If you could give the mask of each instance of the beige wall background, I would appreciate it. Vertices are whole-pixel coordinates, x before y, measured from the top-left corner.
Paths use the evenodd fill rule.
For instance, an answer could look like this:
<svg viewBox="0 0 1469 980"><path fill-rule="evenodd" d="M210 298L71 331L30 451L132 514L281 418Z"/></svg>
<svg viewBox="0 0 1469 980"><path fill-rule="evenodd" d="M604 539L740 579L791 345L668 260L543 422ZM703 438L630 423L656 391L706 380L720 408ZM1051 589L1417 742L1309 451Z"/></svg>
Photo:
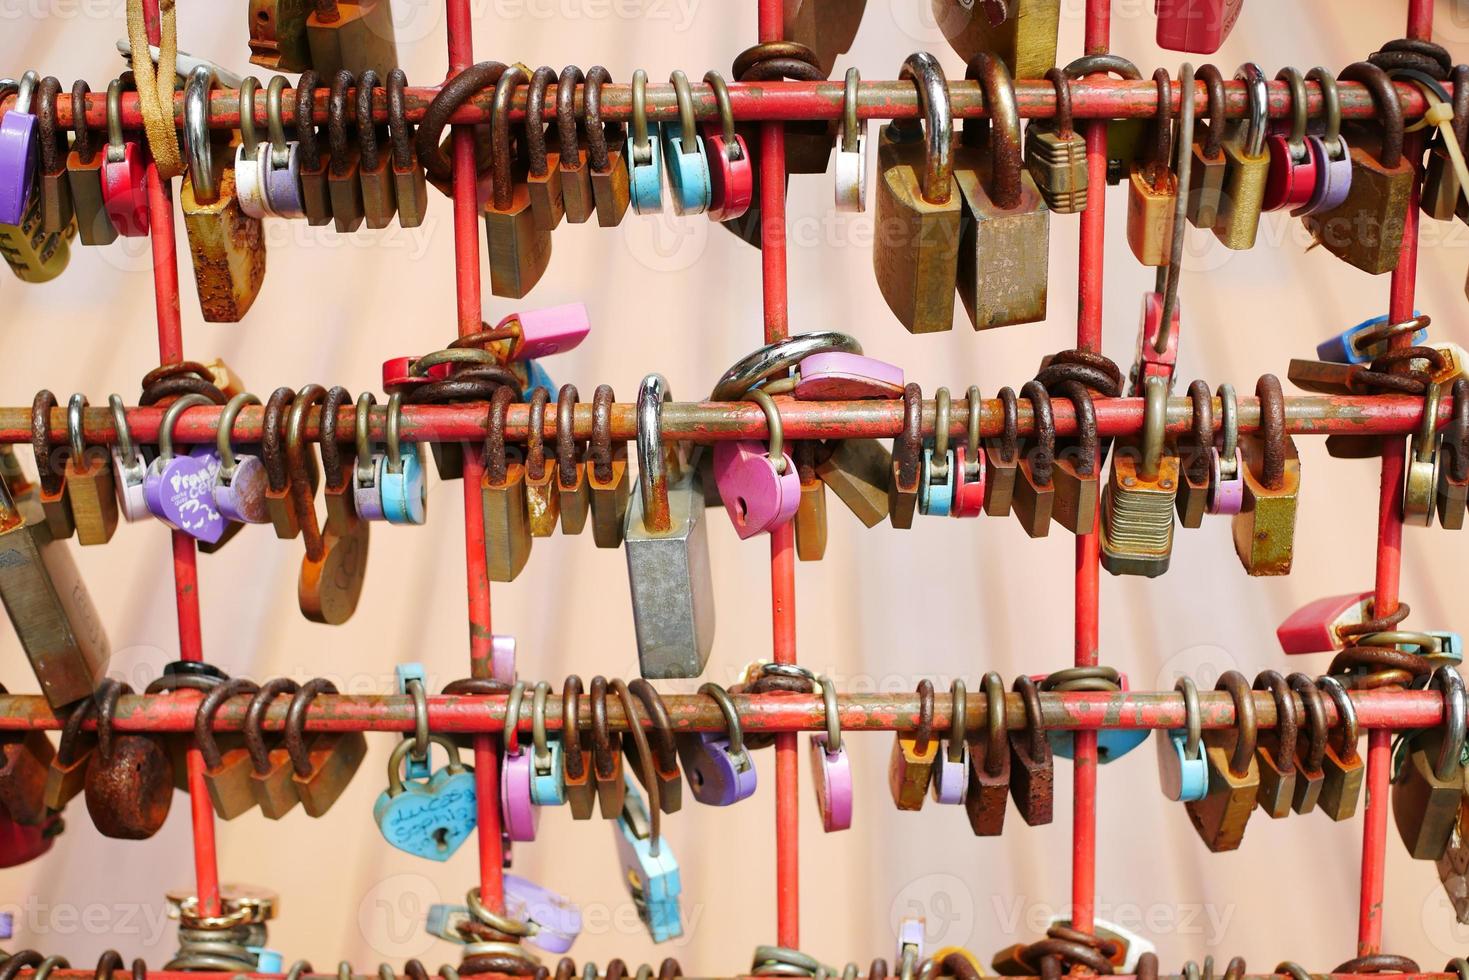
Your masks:
<svg viewBox="0 0 1469 980"><path fill-rule="evenodd" d="M849 689L911 689L919 679L1045 671L1071 663L1071 536L1029 541L1013 521L920 521L910 533L865 530L834 502L826 561L797 568L800 660ZM1255 817L1238 853L1211 856L1157 786L1151 745L1101 772L1098 914L1151 936L1170 971L1191 957L1244 955L1257 972L1288 956L1321 971L1354 954L1362 820ZM897 917L924 913L932 945L964 944L982 956L1035 935L1070 901L1070 763L1059 763L1056 823L1031 830L1012 814L1002 839L974 839L958 807L898 814L884 785L890 737L851 738L859 813L850 833L823 835L802 761L803 948L832 963L892 956ZM397 661L424 660L435 688L467 672L459 488L435 486L425 528L377 528L360 611L339 629L308 624L294 607L300 546L257 529L199 565L208 658L233 674L334 678L345 690L387 692ZM376 390L383 358L433 349L454 336L451 207L437 197L422 228L340 236L298 223L268 222L269 274L257 305L240 325L202 324L185 258L182 302L187 355L226 358L257 393L315 382ZM1171 573L1156 581L1103 578L1102 655L1141 688L1170 687L1182 672L1209 683L1224 669L1325 669L1325 658L1285 662L1272 630L1289 611L1317 596L1372 587L1378 481L1373 463L1330 460L1320 440L1302 440L1304 478L1295 571L1287 580L1248 580L1238 565L1225 521L1179 533ZM760 339L759 253L704 220L629 217L618 230L562 225L549 272L527 303L586 302L596 327L588 342L549 366L557 382L610 383L627 399L645 371L664 372L677 398L697 396ZM271 886L283 896L272 945L324 968L345 956L362 972L415 955L436 966L459 955L421 930L429 903L460 900L477 872L473 845L439 866L385 847L370 817L392 740L378 735L355 782L327 818L267 822L256 813L217 828L221 877ZM660 948L650 944L621 885L609 826L548 809L537 844L516 847L514 870L582 902L587 918L577 960L681 958L686 972L709 975L746 968L753 945L775 941L772 755L759 756L760 792L727 811L690 805L665 825L683 871L686 937ZM845 329L929 390L1017 385L1075 335L1077 218L1053 219L1049 321L1006 330L912 338L887 314L870 273L871 215L835 216L829 175L790 180L792 330ZM1231 254L1197 231L1189 235L1180 377L1234 382L1242 393L1329 334L1385 310L1388 285L1313 251L1299 223L1267 215L1255 251ZM141 844L102 840L76 803L65 835L43 861L0 873L0 904L17 912L17 941L89 963L107 946L161 965L176 945L162 893L193 881L187 801L179 799L163 832ZM46 286L4 281L3 404L27 404L37 387L134 398L140 376L157 362L149 256L140 239L74 250L67 275ZM727 66L756 32L754 3L723 0L473 0L477 57L557 65L605 63L619 81L641 66L655 79ZM494 589L494 629L518 637L523 678L634 674L637 662L621 553L596 550L587 536L542 540L520 580ZM110 547L77 552L116 649L112 669L140 686L178 653L166 529L149 523L121 528ZM1402 33L1404 2L1250 2L1216 63L1340 67ZM11 75L29 66L100 89L121 66L112 45L125 33L122 0L0 0L0 65ZM768 556L764 539L741 543L718 512L710 512L720 629L708 676L728 684L745 662L769 653ZM1390 832L1384 946L1433 968L1469 947L1428 863L1412 862ZM890 79L911 50L931 49L955 77L964 68L930 23L926 0L871 0L853 50L837 63ZM1417 627L1465 627L1461 536L1409 529L1402 588ZM1463 313L1469 228L1427 223L1418 305L1434 316L1436 338L1469 344ZM1141 296L1153 279L1131 259L1121 231L1125 191L1109 191L1105 352L1130 363ZM180 3L181 46L241 72L247 65L244 3ZM416 84L442 77L446 34L438 0L396 0L403 65ZM1152 2L1114 0L1114 47L1149 71L1183 60L1154 46ZM1440 0L1438 33L1459 59L1469 56L1469 10ZM0 629L9 686L34 689L12 632ZM1080 53L1083 0L1065 0L1060 52ZM484 313L492 322L515 307L486 293Z"/></svg>

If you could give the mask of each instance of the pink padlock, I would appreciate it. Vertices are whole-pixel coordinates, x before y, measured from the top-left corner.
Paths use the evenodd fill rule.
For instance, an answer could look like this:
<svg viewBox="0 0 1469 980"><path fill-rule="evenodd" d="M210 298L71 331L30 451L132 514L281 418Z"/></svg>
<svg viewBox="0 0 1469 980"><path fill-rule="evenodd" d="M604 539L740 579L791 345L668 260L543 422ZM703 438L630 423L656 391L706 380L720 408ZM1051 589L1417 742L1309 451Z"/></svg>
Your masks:
<svg viewBox="0 0 1469 980"><path fill-rule="evenodd" d="M586 338L590 330L589 316L584 304L577 302L544 309L510 314L495 326L495 332L505 332L505 338L512 341L509 360L524 361L548 356L574 349Z"/></svg>
<svg viewBox="0 0 1469 980"><path fill-rule="evenodd" d="M1238 445L1238 405L1233 386L1225 382L1219 386L1216 393L1221 405L1221 432L1218 440L1220 444L1213 454L1211 480L1207 503L1208 514L1232 516L1242 512L1244 504L1244 466L1243 455Z"/></svg>
<svg viewBox="0 0 1469 980"><path fill-rule="evenodd" d="M795 397L802 400L850 400L874 398L901 398L905 387L905 376L901 368L873 358L844 352L827 352L808 356L799 363L799 377L794 390Z"/></svg>
<svg viewBox="0 0 1469 980"><path fill-rule="evenodd" d="M508 699L506 709L504 743L505 747L500 776L502 823L504 832L511 841L529 842L535 839L538 826L540 808L532 802L533 753L526 750L520 741L519 731L520 711L524 698L524 684L517 682L513 686Z"/></svg>
<svg viewBox="0 0 1469 980"><path fill-rule="evenodd" d="M517 646L515 637L504 635L492 635L491 660L491 676L493 680L512 685L516 682L516 658Z"/></svg>
<svg viewBox="0 0 1469 980"><path fill-rule="evenodd" d="M823 699L826 715L827 731L813 734L809 741L812 780L825 831L829 833L849 829L852 823L853 789L850 761L844 747L839 719L835 685L826 676L818 676L816 682Z"/></svg>
<svg viewBox="0 0 1469 980"><path fill-rule="evenodd" d="M1311 602L1292 613L1277 629L1277 636L1283 650L1287 655L1333 652L1342 650L1346 643L1337 630L1341 627L1361 624L1370 618L1373 592L1363 592L1319 599Z"/></svg>
<svg viewBox="0 0 1469 980"><path fill-rule="evenodd" d="M1139 334L1137 359L1132 373L1133 396L1140 396L1145 388L1147 378L1155 376L1162 377L1171 389L1177 360L1180 326L1181 303L1175 302L1171 318L1172 322L1163 350L1159 351L1156 346L1162 323L1164 293L1152 292L1145 295Z"/></svg>
<svg viewBox="0 0 1469 980"><path fill-rule="evenodd" d="M755 441L719 442L714 449L714 475L720 496L739 537L745 539L773 530L792 520L800 503L800 477L791 456L781 451L778 456L768 453L765 446Z"/></svg>

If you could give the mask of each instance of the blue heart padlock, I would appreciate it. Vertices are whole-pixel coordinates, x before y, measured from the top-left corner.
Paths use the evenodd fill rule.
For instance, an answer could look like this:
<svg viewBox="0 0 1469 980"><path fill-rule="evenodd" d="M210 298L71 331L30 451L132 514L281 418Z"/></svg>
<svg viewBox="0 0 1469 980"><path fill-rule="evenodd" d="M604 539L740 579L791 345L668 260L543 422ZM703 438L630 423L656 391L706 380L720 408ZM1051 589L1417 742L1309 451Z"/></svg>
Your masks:
<svg viewBox="0 0 1469 980"><path fill-rule="evenodd" d="M385 840L391 845L410 854L436 861L447 861L474 831L477 823L477 800L473 772L461 763L456 745L443 736L431 736L431 742L440 746L448 753L449 763L426 780L403 780L402 768L414 743L414 738L405 738L395 747L388 764L389 786L379 797L374 807L373 815Z"/></svg>

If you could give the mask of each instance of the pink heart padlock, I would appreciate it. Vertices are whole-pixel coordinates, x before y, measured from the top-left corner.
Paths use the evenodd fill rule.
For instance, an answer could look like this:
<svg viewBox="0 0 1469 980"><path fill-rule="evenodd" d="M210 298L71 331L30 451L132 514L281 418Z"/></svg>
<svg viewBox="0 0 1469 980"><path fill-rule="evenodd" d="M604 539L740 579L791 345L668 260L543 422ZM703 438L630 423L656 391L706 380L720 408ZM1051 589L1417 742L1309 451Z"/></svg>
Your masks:
<svg viewBox="0 0 1469 980"><path fill-rule="evenodd" d="M739 537L745 539L777 528L792 520L800 502L800 476L789 454L782 452L779 458L784 467L774 462L763 443L743 440L717 443L714 450L714 476L722 500Z"/></svg>
<svg viewBox="0 0 1469 980"><path fill-rule="evenodd" d="M512 348L510 359L520 361L535 359L571 350L580 344L590 332L589 316L584 304L578 302L537 310L510 314L496 325L496 330L518 329L520 335Z"/></svg>
<svg viewBox="0 0 1469 980"><path fill-rule="evenodd" d="M901 398L905 387L905 376L901 368L873 358L844 352L828 352L809 355L799 363L800 377L794 389L795 397L804 400L849 400L875 398Z"/></svg>

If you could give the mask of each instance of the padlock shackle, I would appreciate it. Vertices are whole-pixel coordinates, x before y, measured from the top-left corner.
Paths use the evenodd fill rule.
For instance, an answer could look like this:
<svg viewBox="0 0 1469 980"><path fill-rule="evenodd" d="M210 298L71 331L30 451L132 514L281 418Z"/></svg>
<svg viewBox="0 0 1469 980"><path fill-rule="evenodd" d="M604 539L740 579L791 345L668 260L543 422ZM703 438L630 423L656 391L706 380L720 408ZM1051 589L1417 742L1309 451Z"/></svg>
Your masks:
<svg viewBox="0 0 1469 980"><path fill-rule="evenodd" d="M844 353L863 355L861 343L850 335L835 331L818 331L795 335L759 348L739 360L720 377L709 397L709 401L740 401L749 390L772 378L787 372L809 356L824 353Z"/></svg>
<svg viewBox="0 0 1469 980"><path fill-rule="evenodd" d="M1404 122L1402 106L1393 83L1385 71L1376 65L1364 61L1351 64L1337 74L1338 81L1355 81L1363 84L1371 95L1382 125L1383 133L1382 151L1378 162L1386 169L1395 169L1402 163L1404 134Z"/></svg>
<svg viewBox="0 0 1469 980"><path fill-rule="evenodd" d="M168 406L161 421L158 439L159 460L167 461L174 456L173 432L181 415L191 407L211 407L215 404L203 394L191 393L184 395Z"/></svg>
<svg viewBox="0 0 1469 980"><path fill-rule="evenodd" d="M1242 154L1249 158L1257 158L1265 152L1265 141L1268 134L1268 85L1262 69L1255 62L1246 62L1236 71L1234 79L1245 83L1249 115L1237 122L1235 133L1244 132L1240 143Z"/></svg>
<svg viewBox="0 0 1469 980"><path fill-rule="evenodd" d="M977 80L981 83L988 115L988 137L990 153L990 178L985 192L996 208L1011 210L1021 203L1022 191L1021 177L1023 164L1020 120L1013 82L1009 69L1001 59L991 53L981 51L967 64L966 80ZM964 133L968 135L971 122L966 122Z"/></svg>
<svg viewBox="0 0 1469 980"><path fill-rule="evenodd" d="M1179 84L1181 91L1176 144L1176 160L1175 169L1178 191L1175 202L1169 264L1158 271L1163 298L1160 325L1154 341L1155 354L1165 355L1171 344L1181 278L1192 172L1195 125L1195 109L1193 95L1195 84L1195 73L1191 64L1186 62L1180 67ZM1164 79L1159 76L1160 98L1164 95ZM1166 123L1160 118L1159 127L1166 127ZM1167 97L1171 101L1171 85ZM1167 72L1160 69L1163 77Z"/></svg>
<svg viewBox="0 0 1469 980"><path fill-rule="evenodd" d="M1445 664L1438 667L1430 679L1430 686L1438 686L1444 694L1444 730L1438 758L1435 763L1435 776L1442 781L1448 781L1460 766L1461 753L1465 745L1466 733L1466 693L1463 679L1452 665Z"/></svg>
<svg viewBox="0 0 1469 980"><path fill-rule="evenodd" d="M1139 477L1145 481L1152 482L1158 478L1161 468L1166 430L1167 386L1163 378L1149 375L1145 383L1145 402L1142 441L1142 454L1139 466Z"/></svg>
<svg viewBox="0 0 1469 980"><path fill-rule="evenodd" d="M232 483L237 465L231 438L233 426L241 409L247 405L261 405L259 397L249 392L243 392L232 397L221 411L216 439L216 449L221 459L220 480L225 485Z"/></svg>
<svg viewBox="0 0 1469 980"><path fill-rule="evenodd" d="M1178 679L1174 689L1182 695L1185 709L1185 734L1184 757L1186 761L1194 761L1202 758L1202 725L1201 710L1196 683L1191 677L1185 676Z"/></svg>
<svg viewBox="0 0 1469 980"><path fill-rule="evenodd" d="M1256 751L1258 735L1255 707L1249 683L1238 670L1228 670L1218 680L1214 689L1227 691L1234 702L1238 735L1228 766L1230 773L1236 777L1243 777L1248 772Z"/></svg>
<svg viewBox="0 0 1469 980"><path fill-rule="evenodd" d="M637 446L640 484L642 495L644 529L651 533L664 533L671 529L672 523L669 508L669 482L661 430L663 404L672 398L666 379L661 374L653 373L646 376L641 382L637 398L637 413L638 423Z"/></svg>
<svg viewBox="0 0 1469 980"><path fill-rule="evenodd" d="M529 83L529 73L518 63L506 67L496 82L493 99L492 140L492 172L495 176L492 189L493 206L496 211L508 211L512 205L515 183L510 177L512 169L510 134L510 107L511 97L517 84Z"/></svg>
<svg viewBox="0 0 1469 980"><path fill-rule="evenodd" d="M1208 125L1202 150L1204 159L1211 161L1217 160L1222 153L1222 142L1227 125L1226 116L1226 94L1224 78L1218 67L1212 64L1204 64L1197 69L1196 77L1203 81L1205 87L1208 118Z"/></svg>
<svg viewBox="0 0 1469 980"><path fill-rule="evenodd" d="M218 200L219 190L214 177L209 116L209 94L216 81L215 73L209 65L201 64L192 69L186 85L183 111L184 131L193 191L197 202L212 203ZM112 118L118 119L120 137L120 109L116 117L109 118L109 133L111 133ZM109 86L109 111L113 95ZM117 98L120 104L120 88Z"/></svg>
<svg viewBox="0 0 1469 980"><path fill-rule="evenodd" d="M953 121L947 81L940 63L928 52L920 51L908 56L900 70L899 79L913 81L917 89L920 108L924 116L925 164L920 176L920 184L923 200L932 205L946 205L952 194L952 163Z"/></svg>
<svg viewBox="0 0 1469 980"><path fill-rule="evenodd" d="M854 66L848 69L844 77L843 108L840 132L840 147L843 153L857 153L861 131L861 123L858 117L858 93L860 82L860 70ZM720 102L721 118L725 118L725 114L728 109L728 96L726 91L723 98Z"/></svg>

